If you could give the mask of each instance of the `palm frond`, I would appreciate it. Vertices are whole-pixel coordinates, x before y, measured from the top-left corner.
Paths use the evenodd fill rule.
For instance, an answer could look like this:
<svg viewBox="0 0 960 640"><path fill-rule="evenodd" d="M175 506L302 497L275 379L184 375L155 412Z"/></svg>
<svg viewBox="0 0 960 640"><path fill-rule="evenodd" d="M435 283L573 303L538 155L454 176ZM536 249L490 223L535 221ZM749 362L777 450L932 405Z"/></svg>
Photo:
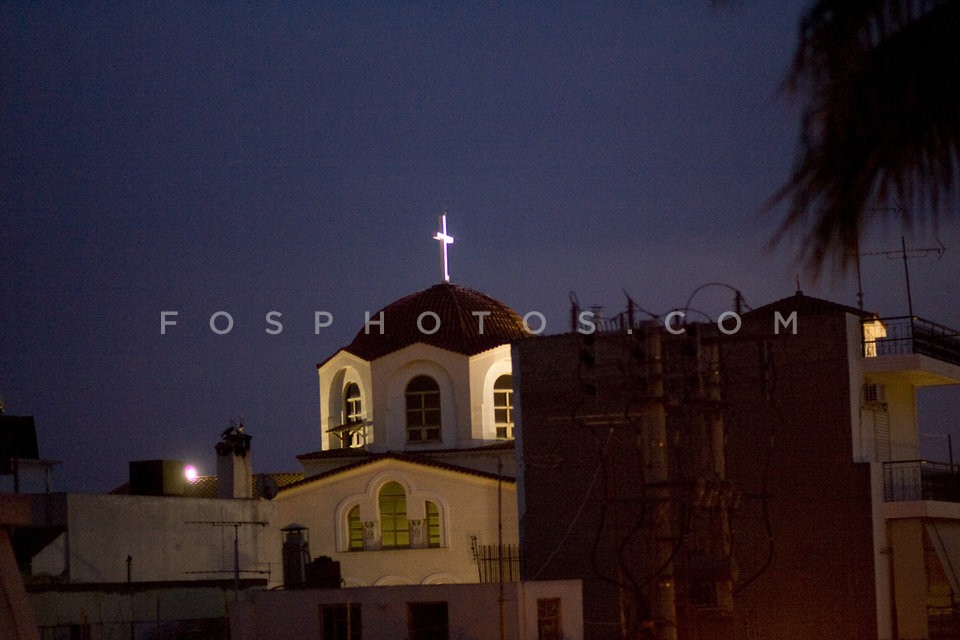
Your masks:
<svg viewBox="0 0 960 640"><path fill-rule="evenodd" d="M944 202L955 204L960 175L960 49L955 40L960 34L960 0L867 0L861 1L819 0L802 20L798 47L785 90L804 101L799 147L790 179L767 201L766 210L786 202L787 213L771 244L776 245L799 231L802 244L798 258L817 275L829 263L843 270L855 255L867 212L876 207L895 207L902 222L908 226L921 220L934 223Z"/></svg>

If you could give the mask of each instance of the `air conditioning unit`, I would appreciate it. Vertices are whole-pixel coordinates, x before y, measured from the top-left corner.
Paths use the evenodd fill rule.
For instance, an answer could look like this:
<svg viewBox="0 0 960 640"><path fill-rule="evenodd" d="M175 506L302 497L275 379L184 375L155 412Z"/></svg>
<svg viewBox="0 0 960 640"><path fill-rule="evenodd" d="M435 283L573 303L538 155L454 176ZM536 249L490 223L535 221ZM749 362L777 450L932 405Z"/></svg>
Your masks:
<svg viewBox="0 0 960 640"><path fill-rule="evenodd" d="M863 402L867 405L874 405L883 404L886 402L884 385L877 383L866 383L863 388Z"/></svg>

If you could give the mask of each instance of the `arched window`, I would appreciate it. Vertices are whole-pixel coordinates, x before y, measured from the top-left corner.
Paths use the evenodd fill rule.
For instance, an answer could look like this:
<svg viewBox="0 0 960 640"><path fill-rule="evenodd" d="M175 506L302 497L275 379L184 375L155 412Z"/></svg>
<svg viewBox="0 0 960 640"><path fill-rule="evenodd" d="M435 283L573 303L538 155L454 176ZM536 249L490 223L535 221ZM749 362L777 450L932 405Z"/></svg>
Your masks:
<svg viewBox="0 0 960 640"><path fill-rule="evenodd" d="M425 505L427 541L429 547L440 547L441 543L441 534L439 511L437 507L433 502L427 501Z"/></svg>
<svg viewBox="0 0 960 640"><path fill-rule="evenodd" d="M513 386L511 373L499 376L494 384L494 409L496 433L496 438L507 439L514 439L513 402Z"/></svg>
<svg viewBox="0 0 960 640"><path fill-rule="evenodd" d="M344 424L356 424L362 422L362 405L360 389L356 383L349 383L345 389L344 394Z"/></svg>
<svg viewBox="0 0 960 640"><path fill-rule="evenodd" d="M343 448L349 448L362 447L364 443L364 429L362 415L362 399L359 386L351 381L343 390L343 423L331 430L341 441Z"/></svg>
<svg viewBox="0 0 960 640"><path fill-rule="evenodd" d="M363 526L360 517L360 511L359 506L355 506L348 512L347 521L348 519L349 543L348 549L351 551L363 551Z"/></svg>
<svg viewBox="0 0 960 640"><path fill-rule="evenodd" d="M407 385L405 394L406 404L406 418L407 442L416 442L439 441L441 437L441 411L439 386L434 379L424 375L420 375L412 379Z"/></svg>
<svg viewBox="0 0 960 640"><path fill-rule="evenodd" d="M381 529L381 548L404 548L410 546L410 540L409 527L407 519L406 498L403 487L398 482L389 482L382 487L379 496L379 505Z"/></svg>

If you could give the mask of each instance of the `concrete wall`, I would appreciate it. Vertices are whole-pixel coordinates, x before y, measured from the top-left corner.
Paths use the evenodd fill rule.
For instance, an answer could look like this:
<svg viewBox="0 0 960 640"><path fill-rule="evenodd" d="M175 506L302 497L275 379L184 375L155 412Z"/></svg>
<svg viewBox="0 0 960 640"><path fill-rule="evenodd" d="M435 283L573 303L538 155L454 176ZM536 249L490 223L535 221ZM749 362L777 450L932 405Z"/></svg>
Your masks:
<svg viewBox="0 0 960 640"><path fill-rule="evenodd" d="M234 594L230 587L192 586L181 583L178 587L126 588L122 585L112 585L107 588L97 588L94 584L83 590L73 590L66 586L50 586L40 590L33 588L30 597L39 625L46 627L61 625L87 623L99 631L92 634L92 638L130 638L130 624L164 623L172 621L223 618L227 615L227 603L233 600Z"/></svg>
<svg viewBox="0 0 960 640"><path fill-rule="evenodd" d="M729 607L729 578L724 576L726 535L721 433L715 433L718 406L709 393L714 369L707 347L698 352L696 336L672 337L654 325L626 334L548 336L514 343L514 381L519 394L520 416L518 491L521 495L522 576L524 580L581 578L584 582L585 637L595 639L650 633L656 638L674 638L683 633L695 633L698 624L719 639L726 626L723 610ZM704 591L691 577L716 589L716 601L701 607L698 599ZM708 564L713 568L708 579L694 569ZM670 344L660 344L661 334Z"/></svg>
<svg viewBox="0 0 960 640"><path fill-rule="evenodd" d="M131 556L130 577L133 582L198 580L231 577L234 566L234 527L211 524L238 521L250 523L271 521L273 503L259 500L225 500L143 496L67 494L67 532L34 558L34 574L61 578L73 583L122 583L127 581L127 557ZM243 571L262 571L262 574L243 573L242 577L280 578L279 558L270 558L271 549L280 549L280 533L276 527L245 524L238 527L240 566Z"/></svg>
<svg viewBox="0 0 960 640"><path fill-rule="evenodd" d="M39 640L34 614L28 601L14 552L11 536L11 532L15 527L29 526L33 521L30 498L18 495L0 494L0 631L4 640Z"/></svg>
<svg viewBox="0 0 960 640"><path fill-rule="evenodd" d="M857 460L861 382L858 318L840 306L800 296L743 315L741 330L720 342L719 377L722 401L716 407L723 421L723 453L718 480L731 492L725 508L722 493L717 508L729 513L729 530L721 517L714 525L694 530L705 513L684 481L709 469L709 455L696 465L708 440L689 436L704 422L693 409L699 401L695 396L666 401L667 430L664 445L677 494L657 508L633 514L614 502L648 504L654 493L636 488L648 472L652 453L642 444L652 438L643 418L658 407L650 394L657 376L649 377L649 345L634 335L554 336L514 344L514 374L520 397L521 434L518 440L520 508L524 579L584 578L587 638L602 638L617 632L620 620L660 606L650 575L630 552L611 559L603 551L618 535L635 549L662 518L672 519L672 536L681 541L674 564L677 638L803 640L819 637L855 640L877 638L882 597L874 581L889 578L877 564L886 541L882 518L878 523L871 464ZM688 541L711 536L728 537L736 567L730 612L711 620L709 612L696 606L696 577L714 570L695 561L682 571ZM913 402L894 389L895 414L905 427L893 437L899 448L912 450ZM704 374L676 359L679 370L663 357L663 384L683 387ZM797 309L797 330L775 330L774 309L785 318ZM635 614L629 607L637 592L641 594ZM715 560L721 560L723 545L715 548ZM703 348L691 339L689 352ZM665 628L658 637L671 637Z"/></svg>
<svg viewBox="0 0 960 640"><path fill-rule="evenodd" d="M797 334L772 335L772 310L747 315L738 338L723 347L724 398L726 405L727 475L743 494L740 508L731 515L732 538L741 576L734 608L736 634L758 640L797 640L820 637L856 640L878 637L873 502L870 464L855 463L853 407L859 406L860 382L850 372L851 363L859 359L857 333L849 330L857 321L842 309L825 303L810 311L799 310ZM799 297L799 306L817 307ZM780 307L787 316L792 300Z"/></svg>
<svg viewBox="0 0 960 640"><path fill-rule="evenodd" d="M231 607L231 637L235 640L301 640L305 638L322 638L319 612L322 604L359 603L363 638L370 640L394 640L407 637L408 621L407 604L421 602L447 602L450 639L496 640L500 638L500 612L503 612L504 638L508 640L537 639L537 599L558 597L561 601L562 637L566 640L582 640L583 614L581 604L581 588L579 580L503 584L502 607L500 586L496 584L420 586L340 589L279 590L245 594L241 601Z"/></svg>

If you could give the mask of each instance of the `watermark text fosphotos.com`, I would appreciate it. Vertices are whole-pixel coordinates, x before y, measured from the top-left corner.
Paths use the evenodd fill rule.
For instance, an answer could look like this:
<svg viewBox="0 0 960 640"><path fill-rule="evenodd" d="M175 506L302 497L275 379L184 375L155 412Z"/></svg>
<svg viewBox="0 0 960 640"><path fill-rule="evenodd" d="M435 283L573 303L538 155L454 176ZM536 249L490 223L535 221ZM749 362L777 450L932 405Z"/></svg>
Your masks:
<svg viewBox="0 0 960 640"><path fill-rule="evenodd" d="M208 323L210 330L216 335L227 335L234 329L234 317L228 311L217 311L210 316ZM424 335L432 335L441 329L441 317L436 313L430 310L421 312L416 321L417 329ZM742 319L737 312L727 311L720 314L716 321L717 329L728 336L736 333L742 328ZM523 327L528 334L541 335L547 327L547 320L544 314L537 311L530 311L521 318ZM676 335L685 333L686 329L681 325L686 313L678 310L666 314L662 320L664 330ZM781 328L789 331L795 336L797 332L797 315L795 311L785 318L778 310L774 317L774 333L779 335ZM589 335L598 330L597 319L593 311L581 311L578 316L578 333ZM264 333L277 336L283 332L282 315L281 311L268 311L264 317L266 325ZM364 331L367 335L376 330L382 336L385 332L385 319L382 311L375 316L365 311ZM160 311L160 334L165 335L178 325L179 311ZM334 317L330 311L314 311L314 334L319 335L322 329L332 326ZM484 319L490 315L491 311L473 311L472 315L476 318L478 334L484 335Z"/></svg>

